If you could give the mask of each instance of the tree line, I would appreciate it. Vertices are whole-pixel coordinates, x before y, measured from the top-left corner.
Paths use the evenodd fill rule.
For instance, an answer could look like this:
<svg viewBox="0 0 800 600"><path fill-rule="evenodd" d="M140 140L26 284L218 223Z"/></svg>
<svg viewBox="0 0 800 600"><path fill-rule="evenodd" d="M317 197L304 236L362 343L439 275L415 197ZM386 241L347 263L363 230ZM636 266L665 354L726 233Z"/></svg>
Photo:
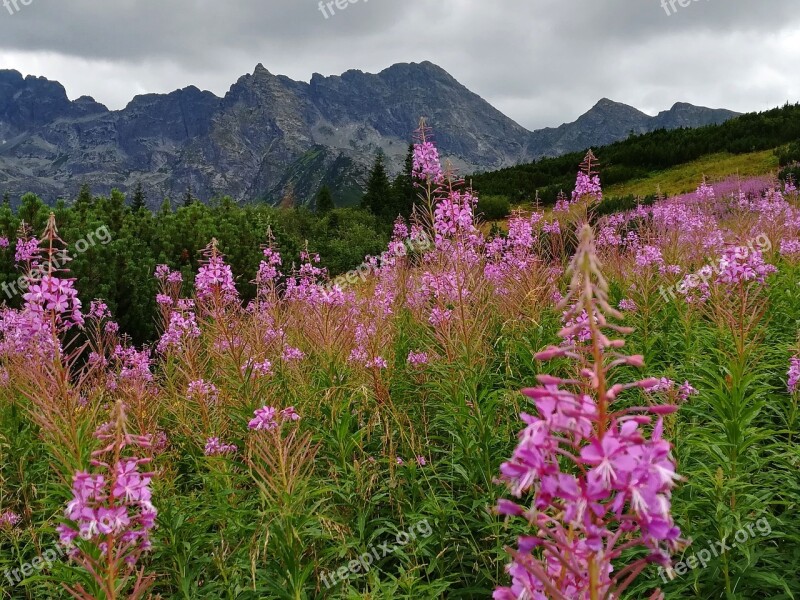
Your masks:
<svg viewBox="0 0 800 600"><path fill-rule="evenodd" d="M604 185L612 185L646 177L651 173L690 162L707 155L722 152L738 154L775 149L783 167L800 162L800 104L788 105L763 112L745 114L721 124L689 129L661 130L639 135L632 135L628 139L594 150L602 165L602 180ZM554 204L560 191L569 191L574 184L576 165L580 163L586 150L554 158L546 158L527 164L470 176L475 189L482 194L505 196L513 202L528 202L537 198L544 205Z"/></svg>

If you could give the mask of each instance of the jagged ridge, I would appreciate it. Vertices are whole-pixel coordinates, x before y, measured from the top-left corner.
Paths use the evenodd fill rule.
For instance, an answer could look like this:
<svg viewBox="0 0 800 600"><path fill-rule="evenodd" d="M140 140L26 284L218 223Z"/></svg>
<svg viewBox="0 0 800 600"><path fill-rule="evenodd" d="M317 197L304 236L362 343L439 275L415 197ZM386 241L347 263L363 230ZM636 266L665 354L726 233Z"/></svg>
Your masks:
<svg viewBox="0 0 800 600"><path fill-rule="evenodd" d="M434 128L442 153L464 172L495 169L623 139L632 132L640 133L664 127L693 127L724 121L737 113L679 104L653 118L631 107L604 99L573 123L532 132L515 123L432 62L396 64L375 75L352 70L335 77L314 74L308 84L272 74L262 65L238 80L222 98L192 86L166 94L137 95L123 110L111 111L87 95L70 102L61 83L12 71L0 71L0 188L16 196L31 190L50 202L59 197L74 195L84 181L98 193L107 193L113 186L126 191L142 180L154 205L165 196L179 196L189 188L202 199L225 194L243 202L261 199L276 202L290 185L301 202L311 197L323 183L341 190L339 201L354 201L364 172L378 148L386 153L390 171L401 167L413 131L423 115Z"/></svg>

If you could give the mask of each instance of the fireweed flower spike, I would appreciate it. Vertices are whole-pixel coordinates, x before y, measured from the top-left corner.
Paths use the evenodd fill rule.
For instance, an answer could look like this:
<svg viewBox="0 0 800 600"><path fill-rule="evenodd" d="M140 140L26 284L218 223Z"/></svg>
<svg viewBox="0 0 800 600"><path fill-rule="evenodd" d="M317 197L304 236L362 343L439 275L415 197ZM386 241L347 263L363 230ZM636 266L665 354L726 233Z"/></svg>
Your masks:
<svg viewBox="0 0 800 600"><path fill-rule="evenodd" d="M204 263L200 268L195 280L195 287L198 300L211 302L216 301L223 305L238 301L238 293L235 286L231 267L224 262L224 256L219 252L217 240L213 239L203 252L205 258Z"/></svg>
<svg viewBox="0 0 800 600"><path fill-rule="evenodd" d="M792 394L796 392L800 383L800 356L795 356L790 359L790 366L787 374L788 378L787 387L790 394Z"/></svg>
<svg viewBox="0 0 800 600"><path fill-rule="evenodd" d="M136 573L135 566L140 556L151 549L150 531L154 528L157 512L152 503L150 484L154 474L140 469L151 459L134 457L126 448L138 448L147 451L151 448L150 436L140 436L129 434L126 429L126 418L122 402L118 402L116 408L116 420L99 427L94 436L104 447L92 453L91 469L74 473L72 489L73 497L68 503L65 513L67 523L58 526L61 544L70 549L70 555L90 572L108 598L117 598L126 578L135 581L130 597L141 597L152 582L152 577L144 577L142 572ZM89 597L79 583L75 589L68 588L74 597Z"/></svg>
<svg viewBox="0 0 800 600"><path fill-rule="evenodd" d="M444 183L444 176L437 147L430 139L431 131L422 120L419 127L415 133L415 141L413 155L413 168L412 172L414 177L424 183L438 186Z"/></svg>
<svg viewBox="0 0 800 600"><path fill-rule="evenodd" d="M612 384L611 374L619 366L642 366L642 357L628 357L618 352L625 342L608 338L606 332L626 333L630 331L609 323L607 315L619 320L621 315L608 304L607 286L595 254L593 229L586 224L580 233L580 243L572 264L570 293L566 299L568 321L576 322L581 313L595 316L560 332L566 343L537 354L538 361L567 356L573 362L575 378L563 379L547 375L539 376L540 387L522 391L534 402L537 414L521 414L526 425L512 458L501 466L501 477L515 497L532 496L529 505L501 499L496 512L512 517L524 516L532 528L531 534L520 537L517 549L508 549L513 559L508 569L512 579L511 586L498 588L493 597L498 600L538 599L591 600L618 598L650 562L667 565L680 540L670 512L671 491L677 479L670 443L663 439L662 415L675 411L670 405L615 411L614 402L625 389L650 389L660 382L650 379L628 384ZM616 563L624 551L636 547L647 549L647 556L622 567ZM589 333L585 343L576 334L585 330Z"/></svg>

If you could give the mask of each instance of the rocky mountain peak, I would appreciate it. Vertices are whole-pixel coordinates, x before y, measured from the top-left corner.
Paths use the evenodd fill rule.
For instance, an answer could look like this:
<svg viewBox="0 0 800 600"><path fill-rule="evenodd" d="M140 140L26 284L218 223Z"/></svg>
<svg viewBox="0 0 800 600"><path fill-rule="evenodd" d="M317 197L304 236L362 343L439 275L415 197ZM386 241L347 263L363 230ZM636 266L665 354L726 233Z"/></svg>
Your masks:
<svg viewBox="0 0 800 600"><path fill-rule="evenodd" d="M24 77L17 71L0 71L0 189L16 196L32 190L48 201L73 193L77 182L87 182L98 193L108 193L114 186L126 192L140 181L149 188L148 197L179 196L189 187L201 199L227 194L241 201L278 201L290 186L300 201L311 198L322 185L328 185L346 199L357 199L363 176L378 150L384 151L391 174L402 168L408 145L422 115L433 126L442 155L463 173L495 169L608 143L660 127L693 126L731 117L735 114L679 103L653 118L627 105L603 98L575 122L539 131L528 131L461 84L445 70L429 61L395 64L374 75L354 69L332 77L314 73L308 83L273 74L261 63L234 83L223 98L191 86L166 94L137 95L123 110L111 111L87 95L70 102L62 85L42 77Z"/></svg>

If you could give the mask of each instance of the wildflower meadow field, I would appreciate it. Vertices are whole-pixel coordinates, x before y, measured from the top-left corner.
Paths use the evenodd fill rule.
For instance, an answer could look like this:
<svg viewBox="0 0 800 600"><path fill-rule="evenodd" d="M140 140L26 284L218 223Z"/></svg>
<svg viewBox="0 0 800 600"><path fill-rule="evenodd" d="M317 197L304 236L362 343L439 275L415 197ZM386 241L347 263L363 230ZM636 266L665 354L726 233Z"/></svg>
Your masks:
<svg viewBox="0 0 800 600"><path fill-rule="evenodd" d="M419 198L410 221L398 220L386 251L345 276L330 278L313 251L287 257L269 231L254 253L261 257L255 300L241 301L236 278L217 241L210 239L194 280L164 264L156 268L159 339L150 346L133 345L101 297L82 306L54 215L42 232L23 226L16 239L0 238L0 254L13 255L23 280L22 305L0 312L0 597L38 599L380 599L495 598L499 600L722 599L800 599L800 342L800 201L791 179L698 181L698 191L611 214L603 210L602 171L591 152L579 167L575 188L550 209L519 210L493 231L477 217L477 196L441 163L429 130L419 129L412 164Z"/></svg>

